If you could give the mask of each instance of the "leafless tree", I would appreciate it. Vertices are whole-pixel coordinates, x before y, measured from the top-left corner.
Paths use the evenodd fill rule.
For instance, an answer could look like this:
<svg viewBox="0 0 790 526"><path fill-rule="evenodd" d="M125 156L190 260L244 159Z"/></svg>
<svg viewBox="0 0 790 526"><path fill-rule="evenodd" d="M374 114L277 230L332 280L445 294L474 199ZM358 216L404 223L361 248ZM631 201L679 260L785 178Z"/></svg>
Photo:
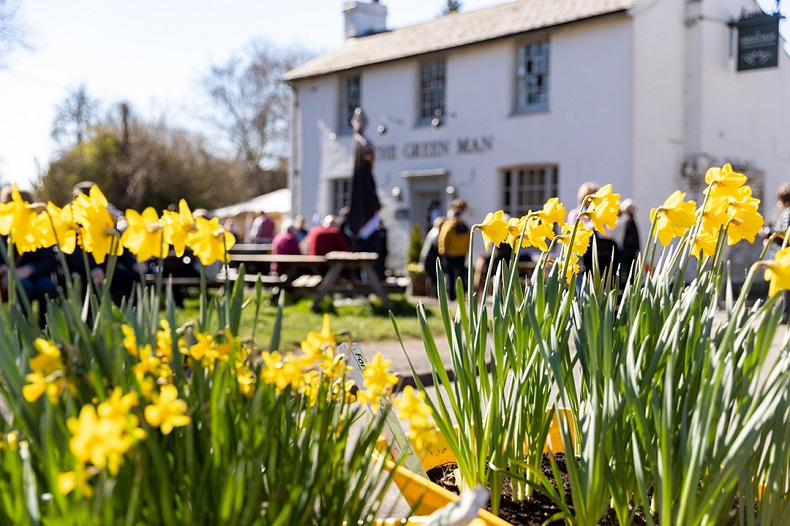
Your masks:
<svg viewBox="0 0 790 526"><path fill-rule="evenodd" d="M12 0L0 0L0 67L4 66L4 60L7 55L16 48L30 48L30 44L27 39L27 34L18 14L18 6L16 1Z"/></svg>
<svg viewBox="0 0 790 526"><path fill-rule="evenodd" d="M280 167L288 152L290 120L289 110L290 90L281 78L284 73L305 61L312 55L305 50L280 48L264 41L254 41L224 64L213 66L200 81L200 88L209 101L207 108L200 111L202 117L216 129L248 172L248 183L260 192L270 191L285 185L285 173Z"/></svg>
<svg viewBox="0 0 790 526"><path fill-rule="evenodd" d="M81 144L86 137L86 133L98 120L99 101L90 97L84 84L70 90L67 96L57 107L52 129L51 136L54 140L69 147Z"/></svg>

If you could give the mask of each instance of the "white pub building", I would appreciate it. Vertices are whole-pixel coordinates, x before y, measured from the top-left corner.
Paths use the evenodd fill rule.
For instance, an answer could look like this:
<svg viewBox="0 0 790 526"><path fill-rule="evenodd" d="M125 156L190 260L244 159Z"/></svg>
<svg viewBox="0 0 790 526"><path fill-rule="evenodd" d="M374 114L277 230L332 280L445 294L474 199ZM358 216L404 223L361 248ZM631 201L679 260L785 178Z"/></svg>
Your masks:
<svg viewBox="0 0 790 526"><path fill-rule="evenodd" d="M426 233L433 210L444 212L451 198L462 197L470 204L465 214L468 224L481 221L487 212L502 209L514 216L539 207L550 197L558 195L569 210L576 205L577 188L584 182L612 183L616 192L636 200L643 244L649 230L649 211L676 189L698 194L708 166L729 162L749 176L767 217L773 211L777 185L790 179L790 63L777 29L779 15L766 15L751 0L518 0L485 9L448 14L426 23L395 29L386 28L387 7L379 3L348 2L344 5L346 40L343 46L286 74L293 91L293 133L290 175L294 211L310 219L336 212L347 203L353 166L350 116L360 106L370 121L365 135L376 145L375 178L382 207L380 214L389 234L389 268L403 268L408 238L415 222Z"/></svg>

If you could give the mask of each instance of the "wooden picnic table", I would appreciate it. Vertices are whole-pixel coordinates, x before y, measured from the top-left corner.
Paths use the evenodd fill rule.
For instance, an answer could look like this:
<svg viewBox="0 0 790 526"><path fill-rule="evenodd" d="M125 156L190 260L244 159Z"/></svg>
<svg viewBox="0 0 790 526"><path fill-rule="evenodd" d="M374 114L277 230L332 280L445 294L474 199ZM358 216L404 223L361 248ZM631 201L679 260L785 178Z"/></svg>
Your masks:
<svg viewBox="0 0 790 526"><path fill-rule="evenodd" d="M340 293L350 296L375 294L380 298L384 307L388 309L392 309L392 304L385 286L379 278L375 270L375 264L378 259L378 254L371 252L354 252L336 251L328 253L325 257L328 268L326 273L316 289L312 309L318 310L323 299L328 294ZM344 273L352 276L349 283L343 281ZM357 278L358 273L360 278L364 275L364 280Z"/></svg>

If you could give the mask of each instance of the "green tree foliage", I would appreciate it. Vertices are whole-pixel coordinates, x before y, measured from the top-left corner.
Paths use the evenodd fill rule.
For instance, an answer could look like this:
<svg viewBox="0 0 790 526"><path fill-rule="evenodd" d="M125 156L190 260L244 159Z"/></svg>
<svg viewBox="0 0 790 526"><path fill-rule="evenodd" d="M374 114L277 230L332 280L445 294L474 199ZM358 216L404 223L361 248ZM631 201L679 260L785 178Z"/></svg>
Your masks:
<svg viewBox="0 0 790 526"><path fill-rule="evenodd" d="M108 124L95 129L83 143L61 153L50 165L49 169L36 184L36 193L39 199L52 201L61 205L70 200L73 186L79 182L89 180L100 186L110 202L122 210L129 208L140 210L150 205L160 210L185 198L192 208L214 208L251 197L243 188L244 171L240 163L221 159L211 153L203 138L182 130L174 130L160 123L154 124L135 122L130 126L128 139L124 141L123 129Z"/></svg>

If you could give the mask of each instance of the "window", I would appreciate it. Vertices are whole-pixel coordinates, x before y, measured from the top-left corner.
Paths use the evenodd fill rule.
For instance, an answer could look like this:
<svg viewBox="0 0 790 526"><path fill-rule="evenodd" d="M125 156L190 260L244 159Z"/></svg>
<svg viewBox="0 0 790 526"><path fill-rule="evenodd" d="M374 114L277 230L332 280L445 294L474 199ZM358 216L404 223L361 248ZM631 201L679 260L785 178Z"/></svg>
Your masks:
<svg viewBox="0 0 790 526"><path fill-rule="evenodd" d="M519 217L525 215L529 210L535 211L541 209L546 201L552 197L556 197L558 193L558 179L556 166L521 166L507 169L503 171L503 210L513 217Z"/></svg>
<svg viewBox="0 0 790 526"><path fill-rule="evenodd" d="M545 40L538 42L533 42L520 46L517 51L516 88L516 96L515 109L516 113L522 113L548 110L549 82L549 40Z"/></svg>
<svg viewBox="0 0 790 526"><path fill-rule="evenodd" d="M429 124L433 118L444 112L445 106L445 60L436 60L438 61L425 62L420 65L419 124Z"/></svg>
<svg viewBox="0 0 790 526"><path fill-rule="evenodd" d="M361 84L359 75L352 75L341 78L339 115L338 130L340 134L350 134L353 130L350 121L354 114L355 109L361 105Z"/></svg>
<svg viewBox="0 0 790 526"><path fill-rule="evenodd" d="M336 214L344 207L349 205L350 198L351 182L351 178L346 178L342 179L335 179L331 181L331 213Z"/></svg>

